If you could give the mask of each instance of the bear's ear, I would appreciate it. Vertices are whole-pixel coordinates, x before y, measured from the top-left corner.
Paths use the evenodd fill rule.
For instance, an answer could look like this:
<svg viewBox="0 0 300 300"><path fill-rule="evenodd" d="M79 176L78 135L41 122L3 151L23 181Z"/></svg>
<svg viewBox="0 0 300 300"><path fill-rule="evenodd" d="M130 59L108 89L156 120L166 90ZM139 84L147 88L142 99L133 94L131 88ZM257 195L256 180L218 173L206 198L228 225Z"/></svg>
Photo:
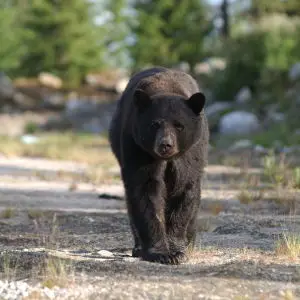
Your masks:
<svg viewBox="0 0 300 300"><path fill-rule="evenodd" d="M138 109L143 110L148 107L151 103L151 99L150 98L143 90L139 89L137 89L134 94L134 103Z"/></svg>
<svg viewBox="0 0 300 300"><path fill-rule="evenodd" d="M205 97L203 93L199 92L194 94L187 100L187 105L191 108L196 115L199 115L203 108L205 103L206 98Z"/></svg>

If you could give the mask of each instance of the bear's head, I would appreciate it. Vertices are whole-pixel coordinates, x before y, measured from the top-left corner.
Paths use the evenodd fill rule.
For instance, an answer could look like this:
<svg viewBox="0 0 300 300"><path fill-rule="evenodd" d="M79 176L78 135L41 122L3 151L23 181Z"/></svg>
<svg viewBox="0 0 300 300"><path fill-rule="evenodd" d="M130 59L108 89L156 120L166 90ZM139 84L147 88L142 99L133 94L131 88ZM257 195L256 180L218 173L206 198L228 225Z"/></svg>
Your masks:
<svg viewBox="0 0 300 300"><path fill-rule="evenodd" d="M199 92L194 94L188 98L176 95L166 94L150 96L143 91L138 89L134 95L134 104L136 112L133 124L134 139L137 144L155 158L167 160L178 156L186 151L201 138L202 112L205 102L205 96Z"/></svg>

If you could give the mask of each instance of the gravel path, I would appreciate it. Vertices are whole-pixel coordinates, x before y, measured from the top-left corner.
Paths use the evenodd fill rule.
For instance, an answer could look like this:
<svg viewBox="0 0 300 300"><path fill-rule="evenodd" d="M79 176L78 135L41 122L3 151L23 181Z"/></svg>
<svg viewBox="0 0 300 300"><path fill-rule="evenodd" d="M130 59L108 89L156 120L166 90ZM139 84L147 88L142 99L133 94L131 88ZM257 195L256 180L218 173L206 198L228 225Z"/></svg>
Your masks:
<svg viewBox="0 0 300 300"><path fill-rule="evenodd" d="M255 201L249 204L241 204L238 199L240 174L238 169L219 166L209 166L203 194L202 209L199 220L198 248L193 254L189 262L179 266L167 266L144 262L130 256L132 241L124 201L99 198L98 194L107 193L123 197L123 189L120 184L97 186L86 184L78 184L76 190L70 190L70 182L54 180L46 181L29 175L35 170L36 160L25 159L11 160L1 159L0 167L0 214L10 207L13 212L8 218L0 217L0 299L23 299L27 300L50 299L194 299L300 299L300 258L292 258L277 255L274 251L277 242L284 232L300 232L299 196L295 193L296 201L293 216L284 205L270 201ZM52 162L39 160L39 172L56 172L61 169L76 172L85 167L74 163ZM45 264L50 258L62 263L63 270L45 268ZM260 170L253 169L249 171L257 174Z"/></svg>

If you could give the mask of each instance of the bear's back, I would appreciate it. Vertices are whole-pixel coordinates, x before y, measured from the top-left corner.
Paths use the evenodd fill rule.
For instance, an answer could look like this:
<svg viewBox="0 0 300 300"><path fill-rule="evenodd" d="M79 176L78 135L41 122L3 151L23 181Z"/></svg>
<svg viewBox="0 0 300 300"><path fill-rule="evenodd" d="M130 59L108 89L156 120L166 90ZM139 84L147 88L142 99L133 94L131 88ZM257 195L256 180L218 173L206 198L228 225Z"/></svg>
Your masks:
<svg viewBox="0 0 300 300"><path fill-rule="evenodd" d="M147 76L141 79L137 85L137 88L144 90L150 97L157 94L174 94L182 96L188 98L193 94L199 91L199 88L195 80L189 75L181 71L169 69L165 69L165 70L157 72L151 76Z"/></svg>

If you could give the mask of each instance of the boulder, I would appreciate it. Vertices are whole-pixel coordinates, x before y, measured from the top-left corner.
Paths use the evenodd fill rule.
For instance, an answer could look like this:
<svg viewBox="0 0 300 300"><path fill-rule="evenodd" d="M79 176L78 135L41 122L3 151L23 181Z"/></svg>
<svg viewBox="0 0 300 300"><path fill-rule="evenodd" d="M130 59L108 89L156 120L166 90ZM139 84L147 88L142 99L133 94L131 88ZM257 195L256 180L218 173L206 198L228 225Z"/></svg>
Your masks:
<svg viewBox="0 0 300 300"><path fill-rule="evenodd" d="M34 109L40 106L41 101L37 98L34 98L30 96L20 92L16 92L13 97L13 101L16 106L20 109L23 110L27 110Z"/></svg>
<svg viewBox="0 0 300 300"><path fill-rule="evenodd" d="M67 102L65 110L64 115L68 123L70 123L72 128L76 130L81 131L98 134L107 131L109 127L113 111L115 107L115 103L98 103L90 101L73 98Z"/></svg>
<svg viewBox="0 0 300 300"><path fill-rule="evenodd" d="M244 88L240 89L235 98L236 103L241 104L245 104L250 102L252 98L252 94L250 89L247 87L242 87Z"/></svg>
<svg viewBox="0 0 300 300"><path fill-rule="evenodd" d="M261 126L259 121L256 115L252 113L244 111L234 111L224 115L221 119L219 125L220 133L228 135L249 134L255 132L259 130Z"/></svg>
<svg viewBox="0 0 300 300"><path fill-rule="evenodd" d="M49 88L58 89L62 88L63 82L59 77L52 74L45 72L41 72L38 77L38 81L41 85Z"/></svg>
<svg viewBox="0 0 300 300"><path fill-rule="evenodd" d="M0 72L0 100L12 100L15 93L15 90L12 82L9 77L4 74L6 73Z"/></svg>
<svg viewBox="0 0 300 300"><path fill-rule="evenodd" d="M130 79L126 71L119 69L113 69L109 71L104 71L100 73L90 73L85 76L85 81L87 85L96 88L101 91L117 93L119 94L123 92L125 89Z"/></svg>

